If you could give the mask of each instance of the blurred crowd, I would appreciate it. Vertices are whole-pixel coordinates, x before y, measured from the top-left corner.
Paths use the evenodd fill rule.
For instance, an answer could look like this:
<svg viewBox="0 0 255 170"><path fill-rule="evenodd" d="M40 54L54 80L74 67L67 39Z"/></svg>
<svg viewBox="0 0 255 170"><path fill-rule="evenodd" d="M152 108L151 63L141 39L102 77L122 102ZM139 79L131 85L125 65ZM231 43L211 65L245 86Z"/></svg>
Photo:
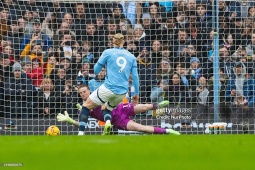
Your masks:
<svg viewBox="0 0 255 170"><path fill-rule="evenodd" d="M50 116L66 110L71 114L77 113L75 105L82 102L79 96L78 86L82 84L87 85L91 92L98 88L104 81L108 71L104 69L97 76L93 72L93 67L104 50L109 48L113 48L112 39L116 33L121 33L126 36L124 48L133 53L137 59L140 82L140 103L160 102L168 99L173 107L192 107L197 108L197 115L202 115L214 100L213 60L214 56L214 39L218 34L219 42L219 79L217 84L221 111L225 113L233 112L233 108L243 112L255 111L255 82L254 77L255 55L255 2L243 0L229 1L220 0L217 7L212 0L193 0L161 2L150 1L143 3L138 3L132 0L115 3L71 3L50 2L38 2L34 0L0 0L0 7L0 106L0 116L13 117ZM126 97L130 97L135 93L132 84L132 77L130 77L130 90ZM214 11L218 6L218 33L216 29L216 17Z"/></svg>

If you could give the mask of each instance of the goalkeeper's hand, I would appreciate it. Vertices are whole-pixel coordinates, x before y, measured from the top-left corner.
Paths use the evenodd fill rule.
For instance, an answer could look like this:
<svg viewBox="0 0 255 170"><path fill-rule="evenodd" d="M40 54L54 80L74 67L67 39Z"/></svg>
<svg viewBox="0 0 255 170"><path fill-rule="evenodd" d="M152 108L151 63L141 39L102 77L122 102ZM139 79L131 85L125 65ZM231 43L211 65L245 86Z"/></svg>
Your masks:
<svg viewBox="0 0 255 170"><path fill-rule="evenodd" d="M63 112L66 114L64 115L60 113L57 115L57 120L60 122L68 122L72 124L76 123L75 122L71 117L70 119L68 112L67 111Z"/></svg>
<svg viewBox="0 0 255 170"><path fill-rule="evenodd" d="M77 102L76 106L79 111L81 111L82 110L82 106L78 103Z"/></svg>
<svg viewBox="0 0 255 170"><path fill-rule="evenodd" d="M134 95L132 98L132 102L135 106L136 105L139 103L139 96L138 95Z"/></svg>

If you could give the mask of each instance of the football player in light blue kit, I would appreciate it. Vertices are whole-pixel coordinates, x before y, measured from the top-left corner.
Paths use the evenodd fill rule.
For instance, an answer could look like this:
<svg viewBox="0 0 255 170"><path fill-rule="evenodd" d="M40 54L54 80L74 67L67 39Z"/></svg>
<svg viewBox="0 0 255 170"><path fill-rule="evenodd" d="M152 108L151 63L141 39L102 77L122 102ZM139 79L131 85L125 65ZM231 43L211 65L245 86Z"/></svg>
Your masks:
<svg viewBox="0 0 255 170"><path fill-rule="evenodd" d="M105 50L94 67L94 73L97 74L100 72L103 67L105 67L107 72L106 78L104 84L102 85L96 90L92 93L83 105L81 112L79 116L79 135L84 135L85 126L88 121L89 114L91 110L101 105L106 104L106 109L102 111L103 116L106 123L103 134L107 135L110 134L111 128L112 127L111 123L112 115L111 111L119 104L126 95L128 91L128 81L131 72L132 76L135 89L135 95L133 98L135 104L138 104L139 88L139 79L137 69L137 64L135 56L128 51L123 48L124 42L124 36L119 33L114 35L113 40L114 48Z"/></svg>

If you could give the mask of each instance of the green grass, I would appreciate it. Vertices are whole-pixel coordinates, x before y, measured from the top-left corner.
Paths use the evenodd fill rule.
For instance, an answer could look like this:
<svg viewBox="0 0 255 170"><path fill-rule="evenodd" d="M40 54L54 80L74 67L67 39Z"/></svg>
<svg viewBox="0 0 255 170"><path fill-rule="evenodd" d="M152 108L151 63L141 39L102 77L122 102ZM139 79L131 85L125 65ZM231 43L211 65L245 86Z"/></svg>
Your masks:
<svg viewBox="0 0 255 170"><path fill-rule="evenodd" d="M55 137L43 136L0 136L0 163L9 163L7 162L23 163L24 167L0 167L0 169L12 169L51 170L55 169L64 170L75 170L79 169L88 170L122 170L126 169L131 170L178 170L176 169L184 170L188 169L205 170L241 170L249 170L254 169L255 165L254 157L255 149L254 145L255 139L255 135L184 135L180 136L156 135L142 135L138 136L59 136Z"/></svg>

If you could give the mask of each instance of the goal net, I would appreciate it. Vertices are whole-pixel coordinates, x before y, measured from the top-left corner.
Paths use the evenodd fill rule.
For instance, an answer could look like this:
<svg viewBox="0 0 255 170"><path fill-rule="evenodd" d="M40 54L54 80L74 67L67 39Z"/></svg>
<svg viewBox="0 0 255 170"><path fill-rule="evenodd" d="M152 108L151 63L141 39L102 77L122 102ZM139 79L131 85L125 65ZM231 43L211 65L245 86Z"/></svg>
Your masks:
<svg viewBox="0 0 255 170"><path fill-rule="evenodd" d="M140 103L157 103L167 99L171 102L166 108L140 113L130 118L136 122L150 126L156 126L178 130L183 134L205 134L205 130L214 123L224 122L226 133L235 134L254 133L255 93L254 64L255 66L255 3L251 0L239 0L235 1L219 0L211 0L143 1L135 0L111 1L59 0L44 1L36 0L0 0L0 7L0 100L0 135L43 135L50 125L57 125L63 134L77 135L79 129L65 122L58 122L56 118L57 114L67 111L73 119L78 120L79 111L76 107L77 102L82 104L89 94L103 84L107 75L107 70L103 70L96 76L92 69L104 50L114 47L112 40L115 33L122 33L125 38L124 48L132 53L137 59L137 65L140 82ZM103 123L91 117L87 125L85 134L101 134L103 129ZM134 86L130 77L129 89L127 96L130 102L134 92ZM141 134L136 132L113 129L114 134ZM79 87L86 84L85 88Z"/></svg>

